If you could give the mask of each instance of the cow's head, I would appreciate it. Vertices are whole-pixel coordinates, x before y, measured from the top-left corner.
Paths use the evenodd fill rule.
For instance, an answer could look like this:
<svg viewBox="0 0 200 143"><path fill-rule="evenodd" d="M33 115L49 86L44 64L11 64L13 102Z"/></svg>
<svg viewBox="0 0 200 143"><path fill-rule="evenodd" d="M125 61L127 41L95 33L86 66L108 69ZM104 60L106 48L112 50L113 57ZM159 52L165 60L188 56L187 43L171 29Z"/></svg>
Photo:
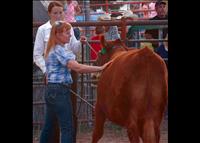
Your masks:
<svg viewBox="0 0 200 143"><path fill-rule="evenodd" d="M100 66L101 65L102 65L110 60L112 55L117 51L122 51L127 50L127 48L123 42L119 39L112 41L106 41L104 36L101 36L100 41L101 44L103 48L101 50L98 54L98 57L96 61L96 65Z"/></svg>

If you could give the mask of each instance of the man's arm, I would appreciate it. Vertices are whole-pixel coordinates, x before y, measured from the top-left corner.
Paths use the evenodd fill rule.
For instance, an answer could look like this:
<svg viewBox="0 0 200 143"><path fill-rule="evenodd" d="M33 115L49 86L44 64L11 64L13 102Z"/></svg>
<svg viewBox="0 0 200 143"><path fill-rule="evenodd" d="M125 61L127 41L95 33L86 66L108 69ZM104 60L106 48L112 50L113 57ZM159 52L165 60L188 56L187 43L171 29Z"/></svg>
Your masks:
<svg viewBox="0 0 200 143"><path fill-rule="evenodd" d="M72 27L71 30L71 37L70 42L65 45L66 49L66 50L70 50L76 55L80 52L81 48L81 43L85 44L87 40L88 39L84 36L81 36L80 41L78 41L74 35L74 32Z"/></svg>
<svg viewBox="0 0 200 143"><path fill-rule="evenodd" d="M45 61L43 56L45 47L44 38L44 36L41 29L38 29L36 36L35 42L34 44L33 59L36 65L41 69L44 74L46 71Z"/></svg>

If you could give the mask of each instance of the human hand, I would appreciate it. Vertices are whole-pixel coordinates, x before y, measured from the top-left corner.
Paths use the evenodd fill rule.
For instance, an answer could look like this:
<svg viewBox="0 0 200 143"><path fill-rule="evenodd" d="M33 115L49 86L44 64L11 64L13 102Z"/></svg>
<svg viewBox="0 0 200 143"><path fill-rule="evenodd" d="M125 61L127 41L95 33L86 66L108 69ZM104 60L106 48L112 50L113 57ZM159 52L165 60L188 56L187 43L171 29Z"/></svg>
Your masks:
<svg viewBox="0 0 200 143"><path fill-rule="evenodd" d="M87 40L88 39L84 36L81 36L80 39L80 41L82 44L86 44Z"/></svg>
<svg viewBox="0 0 200 143"><path fill-rule="evenodd" d="M102 70L106 68L108 66L114 61L112 60L106 63L102 66L101 65L102 69Z"/></svg>

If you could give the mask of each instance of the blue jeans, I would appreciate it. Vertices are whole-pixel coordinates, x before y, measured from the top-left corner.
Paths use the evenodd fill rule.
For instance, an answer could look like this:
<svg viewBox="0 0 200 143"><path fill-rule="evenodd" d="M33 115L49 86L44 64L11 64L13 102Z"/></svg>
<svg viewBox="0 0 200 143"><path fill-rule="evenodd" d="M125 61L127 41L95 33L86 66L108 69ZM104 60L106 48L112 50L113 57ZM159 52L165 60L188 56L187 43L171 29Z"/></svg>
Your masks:
<svg viewBox="0 0 200 143"><path fill-rule="evenodd" d="M72 107L69 88L68 88L61 84L51 84L51 83L47 85L46 89L45 100L46 104L46 108L45 123L42 132L41 131L40 143L47 143L49 139L53 132L53 123L57 117L61 131L61 143L73 143L73 137L74 131L73 124Z"/></svg>

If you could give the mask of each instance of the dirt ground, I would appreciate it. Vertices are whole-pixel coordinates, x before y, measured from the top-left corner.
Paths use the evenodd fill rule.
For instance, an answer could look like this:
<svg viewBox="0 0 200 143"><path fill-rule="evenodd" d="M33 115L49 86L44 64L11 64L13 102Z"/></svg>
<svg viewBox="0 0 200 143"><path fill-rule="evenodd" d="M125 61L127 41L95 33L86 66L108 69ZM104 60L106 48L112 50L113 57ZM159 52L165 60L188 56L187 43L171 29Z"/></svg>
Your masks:
<svg viewBox="0 0 200 143"><path fill-rule="evenodd" d="M116 130L108 128L104 128L104 132L103 136L98 143L129 143L129 142L126 131L125 129L119 130L118 129ZM77 139L76 143L90 143L92 140L92 131L89 132L81 133L79 133L77 135ZM168 120L164 120L162 123L161 130L161 138L160 143L168 143Z"/></svg>
<svg viewBox="0 0 200 143"><path fill-rule="evenodd" d="M129 143L129 141L127 135L126 130L122 128L114 126L109 124L109 126L105 125L104 129L104 133L102 138L100 139L98 143ZM80 130L77 132L77 139L76 143L91 143L92 139L92 128L88 129ZM163 121L161 125L161 138L160 143L168 143L168 120L166 117ZM36 138L38 139L33 139L33 143L39 143L39 137ZM142 143L141 141L140 143Z"/></svg>

